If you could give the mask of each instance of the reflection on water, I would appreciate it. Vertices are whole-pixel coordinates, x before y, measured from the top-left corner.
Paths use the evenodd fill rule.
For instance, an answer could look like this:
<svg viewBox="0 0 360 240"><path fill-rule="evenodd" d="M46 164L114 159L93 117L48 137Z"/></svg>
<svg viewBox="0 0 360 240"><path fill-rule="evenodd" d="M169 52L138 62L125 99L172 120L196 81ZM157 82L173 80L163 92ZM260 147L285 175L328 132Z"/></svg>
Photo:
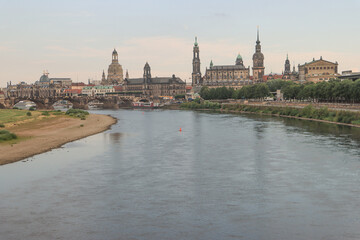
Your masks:
<svg viewBox="0 0 360 240"><path fill-rule="evenodd" d="M147 111L120 110L99 112L116 116L120 120L109 131L67 144L63 148L33 157L27 162L20 162L0 167L0 239L315 239L360 239L360 202L358 198L360 191L360 159L359 150L360 138L359 129L300 120L253 115L237 115L180 111Z"/></svg>
<svg viewBox="0 0 360 240"><path fill-rule="evenodd" d="M112 143L113 144L119 144L120 142L120 141L122 134L117 132L118 133L110 133L106 134L108 135L110 140Z"/></svg>

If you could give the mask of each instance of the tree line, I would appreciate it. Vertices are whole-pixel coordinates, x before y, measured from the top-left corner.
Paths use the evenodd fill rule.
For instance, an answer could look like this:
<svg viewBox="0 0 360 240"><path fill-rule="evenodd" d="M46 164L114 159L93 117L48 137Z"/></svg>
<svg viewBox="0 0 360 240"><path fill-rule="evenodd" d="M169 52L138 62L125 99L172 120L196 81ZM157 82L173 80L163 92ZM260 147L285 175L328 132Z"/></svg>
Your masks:
<svg viewBox="0 0 360 240"><path fill-rule="evenodd" d="M219 88L213 88L203 87L199 93L202 98L206 100L219 99L257 99L261 100L267 97L274 97L275 92L280 89L283 94L285 100L315 101L318 102L360 102L360 79L355 81L349 80L331 80L327 82L312 83L310 82L303 84L301 84L290 81L279 79L275 79L264 83L243 86L241 89L236 89L223 87Z"/></svg>

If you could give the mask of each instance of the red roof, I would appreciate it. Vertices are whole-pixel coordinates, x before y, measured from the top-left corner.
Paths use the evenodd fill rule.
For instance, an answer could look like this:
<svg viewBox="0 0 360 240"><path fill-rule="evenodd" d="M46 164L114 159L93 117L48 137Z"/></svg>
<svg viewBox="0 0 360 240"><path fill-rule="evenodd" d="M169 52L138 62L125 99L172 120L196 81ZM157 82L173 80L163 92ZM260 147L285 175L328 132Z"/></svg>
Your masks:
<svg viewBox="0 0 360 240"><path fill-rule="evenodd" d="M121 86L113 86L115 91L117 92L122 91L123 91L123 87Z"/></svg>
<svg viewBox="0 0 360 240"><path fill-rule="evenodd" d="M186 90L191 90L192 88L192 86L187 85L186 88Z"/></svg>
<svg viewBox="0 0 360 240"><path fill-rule="evenodd" d="M85 83L81 82L77 82L79 83L73 83L70 85L75 86L85 86Z"/></svg>
<svg viewBox="0 0 360 240"><path fill-rule="evenodd" d="M64 89L64 93L80 94L81 94L82 90L80 89Z"/></svg>

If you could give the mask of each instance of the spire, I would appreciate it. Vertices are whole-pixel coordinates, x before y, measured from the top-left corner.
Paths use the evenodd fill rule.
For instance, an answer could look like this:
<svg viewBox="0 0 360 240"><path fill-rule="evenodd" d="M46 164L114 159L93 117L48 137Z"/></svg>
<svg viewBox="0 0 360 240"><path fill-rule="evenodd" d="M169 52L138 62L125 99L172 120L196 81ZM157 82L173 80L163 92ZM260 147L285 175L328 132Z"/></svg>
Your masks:
<svg viewBox="0 0 360 240"><path fill-rule="evenodd" d="M210 64L210 68L214 67L213 66L213 61L211 60Z"/></svg>
<svg viewBox="0 0 360 240"><path fill-rule="evenodd" d="M195 41L194 46L198 46L197 37L195 37Z"/></svg>
<svg viewBox="0 0 360 240"><path fill-rule="evenodd" d="M288 60L288 54L287 52L287 56L286 60Z"/></svg>
<svg viewBox="0 0 360 240"><path fill-rule="evenodd" d="M126 79L129 79L128 69L126 69Z"/></svg>
<svg viewBox="0 0 360 240"><path fill-rule="evenodd" d="M257 26L257 43L259 44L260 43L259 36L259 26Z"/></svg>

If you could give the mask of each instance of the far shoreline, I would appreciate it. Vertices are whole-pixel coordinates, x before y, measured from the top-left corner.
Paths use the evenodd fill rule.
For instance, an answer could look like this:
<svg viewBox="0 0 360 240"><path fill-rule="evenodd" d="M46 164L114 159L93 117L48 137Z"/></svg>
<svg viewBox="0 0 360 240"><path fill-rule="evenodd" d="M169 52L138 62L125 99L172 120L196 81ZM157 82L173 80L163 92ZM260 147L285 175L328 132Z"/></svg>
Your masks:
<svg viewBox="0 0 360 240"><path fill-rule="evenodd" d="M60 147L67 143L75 141L93 135L103 132L111 128L111 126L117 122L117 119L109 115L91 114L87 116L86 120L82 120L65 116L57 118L51 119L48 122L40 121L33 123L25 123L9 129L21 137L27 137L29 138L14 144L6 143L0 144L0 150L1 154L0 161L0 166L20 161L38 154L44 153Z"/></svg>
<svg viewBox="0 0 360 240"><path fill-rule="evenodd" d="M318 122L319 122L338 125L351 127L360 128L360 125L344 123L331 121L318 119L314 118L309 118L293 116L276 114L267 113L251 112L245 111L225 110L221 108L219 109L209 109L211 108L205 109L198 109L182 108L179 106L177 107L168 108L165 110L177 110L198 111L211 112L215 112L223 114L250 114L267 116L278 117L288 118L302 120ZM343 111L347 111L345 108Z"/></svg>

